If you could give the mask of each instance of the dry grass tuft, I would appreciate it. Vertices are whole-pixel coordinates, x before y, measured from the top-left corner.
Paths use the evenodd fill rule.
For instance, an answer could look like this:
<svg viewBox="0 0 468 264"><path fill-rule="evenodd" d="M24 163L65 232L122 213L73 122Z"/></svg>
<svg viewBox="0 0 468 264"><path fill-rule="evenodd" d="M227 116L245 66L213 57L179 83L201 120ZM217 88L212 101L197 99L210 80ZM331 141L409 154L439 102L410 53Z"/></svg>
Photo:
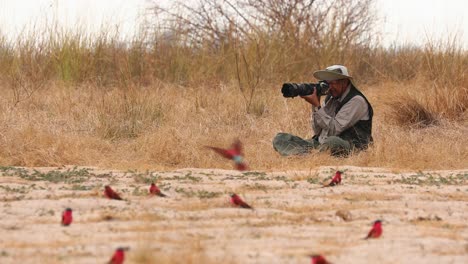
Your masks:
<svg viewBox="0 0 468 264"><path fill-rule="evenodd" d="M430 126L438 125L438 120L434 113L433 113L427 109L427 106L421 103L415 98L404 98L400 97L395 100L388 105L393 109L388 116L395 121L397 125L403 127L422 128Z"/></svg>

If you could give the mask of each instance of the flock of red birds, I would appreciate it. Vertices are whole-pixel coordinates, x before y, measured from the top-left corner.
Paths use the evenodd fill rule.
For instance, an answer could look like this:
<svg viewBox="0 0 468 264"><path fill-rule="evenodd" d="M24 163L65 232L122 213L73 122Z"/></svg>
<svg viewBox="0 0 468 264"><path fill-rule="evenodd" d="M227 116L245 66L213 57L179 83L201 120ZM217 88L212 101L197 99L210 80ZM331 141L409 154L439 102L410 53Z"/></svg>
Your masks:
<svg viewBox="0 0 468 264"><path fill-rule="evenodd" d="M249 169L243 159L242 150L242 143L237 139L233 144L231 149L225 149L207 146L209 148L226 158L234 161L236 169L241 171ZM129 247L118 247L115 251L108 264L123 264L125 259L125 251L129 251ZM364 239L372 239L379 238L382 234L382 220L376 220L367 235ZM230 201L232 205L241 208L254 210L255 209L241 199L239 195L232 193L230 196ZM62 218L61 222L63 226L68 226L73 222L72 209L67 207L62 214ZM116 192L107 184L104 188L104 196L110 199L119 200L123 200L120 195ZM337 170L334 176L329 183L322 187L332 187L340 184L342 179L342 172ZM163 197L168 197L152 182L149 188L149 195ZM309 255L312 264L331 264L321 255Z"/></svg>

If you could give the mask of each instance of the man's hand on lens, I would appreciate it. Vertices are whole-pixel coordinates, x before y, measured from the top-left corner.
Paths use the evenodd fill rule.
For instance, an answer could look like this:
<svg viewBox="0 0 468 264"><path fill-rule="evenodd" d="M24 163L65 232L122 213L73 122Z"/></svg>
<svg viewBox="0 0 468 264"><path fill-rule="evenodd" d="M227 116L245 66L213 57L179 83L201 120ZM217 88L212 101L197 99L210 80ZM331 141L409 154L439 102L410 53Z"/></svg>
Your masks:
<svg viewBox="0 0 468 264"><path fill-rule="evenodd" d="M314 91L311 95L303 96L299 96L302 98L313 105L313 106L318 107L320 106L320 100L318 96L317 95L317 89L314 89Z"/></svg>

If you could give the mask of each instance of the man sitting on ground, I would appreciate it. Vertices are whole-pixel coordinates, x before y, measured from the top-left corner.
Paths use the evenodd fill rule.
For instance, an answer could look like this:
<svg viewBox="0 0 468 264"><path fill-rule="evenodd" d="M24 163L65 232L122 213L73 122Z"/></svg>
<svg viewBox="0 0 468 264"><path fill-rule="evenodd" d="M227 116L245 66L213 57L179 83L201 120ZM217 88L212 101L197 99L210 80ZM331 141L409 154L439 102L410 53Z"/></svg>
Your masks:
<svg viewBox="0 0 468 264"><path fill-rule="evenodd" d="M320 80L326 81L329 85L329 91L324 101L323 107L320 104L320 98L317 94L317 88L311 95L301 96L304 100L312 105L312 127L315 135L311 139L307 140L301 138L287 133L278 133L273 140L273 146L276 151L285 156L307 154L312 149L326 150L330 149L333 156L347 156L353 151L359 151L367 148L369 144L373 141L371 133L372 127L373 109L366 97L357 89L346 67L341 65L334 65L322 70L314 72L314 77Z"/></svg>

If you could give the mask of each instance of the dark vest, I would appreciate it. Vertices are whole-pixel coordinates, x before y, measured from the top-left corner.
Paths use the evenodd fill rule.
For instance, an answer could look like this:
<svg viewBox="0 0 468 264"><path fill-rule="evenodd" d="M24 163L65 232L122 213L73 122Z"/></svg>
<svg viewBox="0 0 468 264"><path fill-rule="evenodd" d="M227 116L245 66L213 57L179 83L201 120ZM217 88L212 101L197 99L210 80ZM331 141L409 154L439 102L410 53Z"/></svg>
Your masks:
<svg viewBox="0 0 468 264"><path fill-rule="evenodd" d="M372 133L371 134L372 129L373 109L366 97L352 84L349 92L346 96L340 103L336 110L335 114L339 112L342 106L349 102L353 97L358 96L362 96L365 100L368 106L369 118L368 120L360 120L353 126L349 128L342 132L337 136L345 140L350 142L356 148L360 150L366 149L371 142L373 142ZM329 100L331 96L329 94L325 99L325 103Z"/></svg>

